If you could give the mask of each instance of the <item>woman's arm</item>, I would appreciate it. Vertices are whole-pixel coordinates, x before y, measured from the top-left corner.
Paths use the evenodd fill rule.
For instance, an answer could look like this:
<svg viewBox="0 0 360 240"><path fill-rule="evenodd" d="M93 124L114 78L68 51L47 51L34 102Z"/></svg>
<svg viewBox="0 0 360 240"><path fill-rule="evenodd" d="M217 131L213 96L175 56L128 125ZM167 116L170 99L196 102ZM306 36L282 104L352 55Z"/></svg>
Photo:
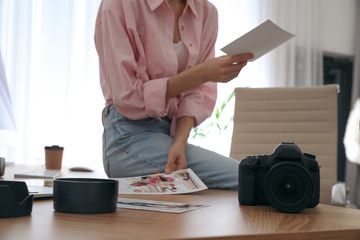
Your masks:
<svg viewBox="0 0 360 240"><path fill-rule="evenodd" d="M247 64L247 60L252 58L254 54L244 54L237 56L224 56L208 60L207 61L179 74L169 78L167 86L167 90L166 97L169 98L173 97L187 90L207 82L227 82L235 78L239 73L243 67ZM194 117L184 116L177 119L176 130L174 137L174 142L168 153L168 160L164 172L168 174L174 171L187 168L186 158L185 153L187 141L191 130L194 125L195 121Z"/></svg>
<svg viewBox="0 0 360 240"><path fill-rule="evenodd" d="M174 97L187 90L200 85L207 82L220 82L224 83L228 82L237 77L243 67L246 66L248 60L255 56L251 53L234 56L223 56L216 58L210 59L187 70L169 78L167 84L166 100L167 99Z"/></svg>
<svg viewBox="0 0 360 240"><path fill-rule="evenodd" d="M187 168L186 158L185 156L185 152L187 141L188 138L191 130L194 124L194 118L185 116L178 119L177 120L177 127L176 132L174 138L174 142L168 153L168 160L165 169L165 173L169 174L170 173L174 171Z"/></svg>

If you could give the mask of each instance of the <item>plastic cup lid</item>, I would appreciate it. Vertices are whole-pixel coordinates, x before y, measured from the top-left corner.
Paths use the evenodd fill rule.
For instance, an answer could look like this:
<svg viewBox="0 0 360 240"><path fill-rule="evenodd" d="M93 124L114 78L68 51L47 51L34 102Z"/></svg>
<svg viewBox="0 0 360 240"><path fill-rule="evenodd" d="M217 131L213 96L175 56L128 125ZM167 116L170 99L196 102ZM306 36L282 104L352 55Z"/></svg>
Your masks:
<svg viewBox="0 0 360 240"><path fill-rule="evenodd" d="M52 145L54 146L45 146L45 149L48 150L63 150L64 148L65 147L61 147L57 145Z"/></svg>

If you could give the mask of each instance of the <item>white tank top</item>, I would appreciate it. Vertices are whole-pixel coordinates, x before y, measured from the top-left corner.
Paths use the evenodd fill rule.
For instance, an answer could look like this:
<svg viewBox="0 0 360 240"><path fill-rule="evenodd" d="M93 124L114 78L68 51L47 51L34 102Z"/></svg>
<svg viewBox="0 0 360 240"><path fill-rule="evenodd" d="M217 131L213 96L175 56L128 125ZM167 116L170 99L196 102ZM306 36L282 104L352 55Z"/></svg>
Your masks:
<svg viewBox="0 0 360 240"><path fill-rule="evenodd" d="M184 43L180 40L179 42L173 44L174 48L175 51L178 59L178 73L183 71L186 69L186 65L188 58L188 52Z"/></svg>

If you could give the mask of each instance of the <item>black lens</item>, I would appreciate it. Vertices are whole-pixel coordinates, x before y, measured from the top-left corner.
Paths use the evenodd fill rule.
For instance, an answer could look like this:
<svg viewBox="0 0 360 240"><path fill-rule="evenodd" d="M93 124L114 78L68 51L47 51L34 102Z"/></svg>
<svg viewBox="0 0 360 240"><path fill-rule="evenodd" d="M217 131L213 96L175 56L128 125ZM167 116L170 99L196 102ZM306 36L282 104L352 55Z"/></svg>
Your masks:
<svg viewBox="0 0 360 240"><path fill-rule="evenodd" d="M275 165L271 167L266 176L264 182L264 189L265 195L268 201L273 207L282 212L294 213L298 212L302 210L308 206L312 200L314 195L314 184L310 174L304 167L298 164L291 162L283 162Z"/></svg>

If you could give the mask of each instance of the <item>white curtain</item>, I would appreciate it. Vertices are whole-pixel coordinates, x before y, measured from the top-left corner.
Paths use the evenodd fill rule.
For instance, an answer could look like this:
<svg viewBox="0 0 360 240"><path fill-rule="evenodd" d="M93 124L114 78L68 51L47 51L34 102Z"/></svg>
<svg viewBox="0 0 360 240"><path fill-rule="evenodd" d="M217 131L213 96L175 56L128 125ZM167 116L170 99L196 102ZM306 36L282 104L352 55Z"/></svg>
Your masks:
<svg viewBox="0 0 360 240"><path fill-rule="evenodd" d="M104 103L99 84L98 61L93 39L96 14L100 0L0 0L0 44L4 57L10 92L13 100L15 120L17 124L20 142L14 147L6 160L21 163L25 162L38 164L44 162L44 146L54 144L64 146L64 165L78 165L97 166L102 164L101 151L101 135L102 131L101 118L101 111Z"/></svg>
<svg viewBox="0 0 360 240"><path fill-rule="evenodd" d="M357 0L356 3L356 20L355 41L355 53L353 77L352 96L352 106L354 106L357 99L360 98L360 0Z"/></svg>
<svg viewBox="0 0 360 240"><path fill-rule="evenodd" d="M15 122L13 113L13 109L11 99L7 82L4 64L2 59L2 55L0 50L0 111L1 115L0 122L0 130L15 131L16 127L15 126ZM1 142L2 142L0 139L0 146L2 146ZM1 138L1 133L0 136Z"/></svg>
<svg viewBox="0 0 360 240"><path fill-rule="evenodd" d="M17 136L16 131L16 126L13 112L13 108L9 90L6 75L4 64L2 58L1 49L0 52L0 156L6 157L3 151L15 145L18 140L16 137Z"/></svg>
<svg viewBox="0 0 360 240"><path fill-rule="evenodd" d="M267 87L286 86L312 86L322 84L322 55L319 45L319 38L318 34L319 30L318 18L319 12L318 1L308 0L231 0L209 0L217 7L219 14L219 34L217 44L217 55L223 54L219 49L236 38L242 35L268 19L271 20L284 29L296 35L296 37L254 62L249 64L240 75L239 81L235 81L233 86Z"/></svg>
<svg viewBox="0 0 360 240"><path fill-rule="evenodd" d="M319 12L318 1L308 0L258 0L260 8L259 17L260 22L270 19L285 29L295 34L296 37L274 51L270 53L263 59L262 66L262 74L263 84L270 87L295 86L314 86L322 84L322 52L319 47L319 38L318 34L319 30L318 18Z"/></svg>

